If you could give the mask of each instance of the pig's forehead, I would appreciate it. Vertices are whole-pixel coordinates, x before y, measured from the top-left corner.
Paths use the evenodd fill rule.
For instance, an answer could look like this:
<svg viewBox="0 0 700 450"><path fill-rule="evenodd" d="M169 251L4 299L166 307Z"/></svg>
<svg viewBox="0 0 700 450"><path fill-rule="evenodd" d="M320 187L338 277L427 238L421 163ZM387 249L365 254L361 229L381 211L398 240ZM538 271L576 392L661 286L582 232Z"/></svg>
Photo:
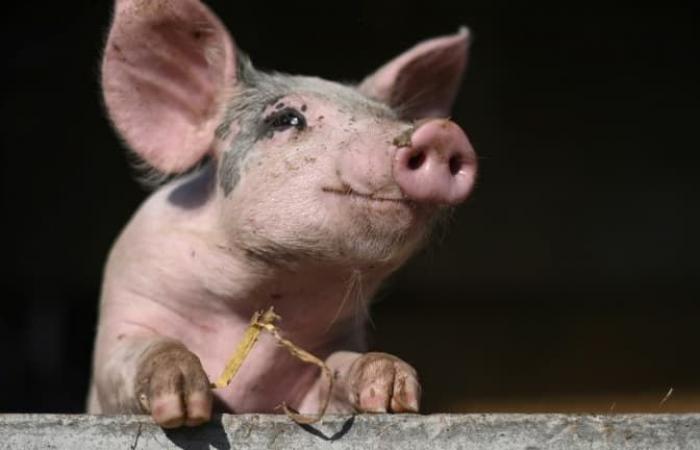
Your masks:
<svg viewBox="0 0 700 450"><path fill-rule="evenodd" d="M311 96L316 98L332 107L351 111L355 113L364 113L380 117L395 118L395 113L388 105L366 97L353 86L310 76L292 75L277 72L269 73L249 68L244 78L242 88L234 99L234 104L242 102L237 106L261 110L266 106L283 97L294 96Z"/></svg>
<svg viewBox="0 0 700 450"><path fill-rule="evenodd" d="M396 115L394 111L387 105L369 98L365 96L352 86L326 80L321 78L302 76L286 76L287 80L286 93L280 93L285 96L293 96L295 95L315 97L334 106L354 112L365 113L375 116L390 118L394 119Z"/></svg>

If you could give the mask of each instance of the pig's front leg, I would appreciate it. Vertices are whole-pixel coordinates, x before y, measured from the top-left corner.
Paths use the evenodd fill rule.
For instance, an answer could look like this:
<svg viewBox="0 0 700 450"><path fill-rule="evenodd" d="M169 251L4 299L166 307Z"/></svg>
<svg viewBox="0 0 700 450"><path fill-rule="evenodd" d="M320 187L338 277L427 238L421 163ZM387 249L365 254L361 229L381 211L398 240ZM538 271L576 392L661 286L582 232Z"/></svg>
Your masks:
<svg viewBox="0 0 700 450"><path fill-rule="evenodd" d="M156 423L165 428L179 427L183 425L194 426L210 420L212 407L212 394L208 378L198 357L187 349L181 342L158 336L123 337L113 346L109 358L97 374L97 390L102 412L106 413L115 412L147 413L151 415Z"/></svg>
<svg viewBox="0 0 700 450"><path fill-rule="evenodd" d="M341 351L334 353L326 359L326 363L334 377L334 387L329 405L328 412L362 412L375 413L390 412L394 413L419 412L421 389L415 369L397 357L384 353L361 353ZM314 385L301 404L301 411L307 413L317 413L328 385L321 377Z"/></svg>

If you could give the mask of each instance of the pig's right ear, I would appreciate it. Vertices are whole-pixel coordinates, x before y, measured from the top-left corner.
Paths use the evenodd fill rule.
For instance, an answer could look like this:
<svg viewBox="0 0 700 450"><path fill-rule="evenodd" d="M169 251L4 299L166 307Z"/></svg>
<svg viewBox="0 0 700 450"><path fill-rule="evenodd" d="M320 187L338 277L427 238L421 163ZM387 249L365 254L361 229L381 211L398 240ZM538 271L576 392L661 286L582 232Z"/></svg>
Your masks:
<svg viewBox="0 0 700 450"><path fill-rule="evenodd" d="M117 0L114 19L107 42L102 65L102 83L105 102L113 123L131 148L156 169L166 173L177 173L189 169L210 151L215 138L215 130L223 114L224 102L235 81L236 69L234 44L225 27L209 9L197 0Z"/></svg>
<svg viewBox="0 0 700 450"><path fill-rule="evenodd" d="M467 59L470 34L466 27L462 27L456 34L435 38L422 42L393 59L366 78L358 87L362 94L383 102L396 109L403 119L413 120L431 117L447 117L450 113L451 108L460 86Z"/></svg>

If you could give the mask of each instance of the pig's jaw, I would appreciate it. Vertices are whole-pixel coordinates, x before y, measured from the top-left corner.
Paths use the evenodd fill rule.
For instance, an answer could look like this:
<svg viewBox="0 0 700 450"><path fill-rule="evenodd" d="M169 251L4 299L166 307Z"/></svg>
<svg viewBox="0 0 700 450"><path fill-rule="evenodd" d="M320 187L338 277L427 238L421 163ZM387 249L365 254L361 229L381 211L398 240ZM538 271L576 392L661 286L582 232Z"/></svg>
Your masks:
<svg viewBox="0 0 700 450"><path fill-rule="evenodd" d="M256 273L263 273L275 278L280 273L290 272L298 274L308 272L310 276L319 272L320 267L325 272L340 273L344 277L348 277L350 273L362 273L371 278L382 278L399 268L423 241L423 236L413 236L397 233L386 224L382 224L387 230L380 230L379 225L366 222L367 215L355 212L356 220L362 225L340 234L330 230L327 235L319 234L318 230L308 231L306 237L286 244L270 241L260 236L253 239L236 239L227 245L233 248L242 264L250 265ZM374 209L374 206L360 205L358 209L362 207ZM376 238L368 237L368 233Z"/></svg>
<svg viewBox="0 0 700 450"><path fill-rule="evenodd" d="M368 195L332 191L317 186L316 197L306 205L300 205L298 209L288 205L260 208L254 205L240 203L240 209L229 209L224 213L226 220L220 221L223 244L235 249L252 261L269 267L301 267L318 264L333 267L355 269L367 267L383 267L390 271L395 270L423 241L428 230L428 216L423 209L403 200L394 200L390 197L372 198Z"/></svg>

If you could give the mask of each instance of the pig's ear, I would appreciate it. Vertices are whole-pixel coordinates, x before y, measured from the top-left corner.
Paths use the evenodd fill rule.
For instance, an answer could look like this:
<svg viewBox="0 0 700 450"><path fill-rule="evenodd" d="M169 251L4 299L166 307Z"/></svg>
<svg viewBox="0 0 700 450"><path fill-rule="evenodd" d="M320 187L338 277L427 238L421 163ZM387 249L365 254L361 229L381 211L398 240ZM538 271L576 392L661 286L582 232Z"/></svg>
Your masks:
<svg viewBox="0 0 700 450"><path fill-rule="evenodd" d="M469 30L463 26L456 34L432 39L422 42L390 61L364 80L359 86L359 90L365 95L388 104L397 109L404 119L418 119L428 117L444 117L448 116L459 88L466 64L469 41Z"/></svg>
<svg viewBox="0 0 700 450"><path fill-rule="evenodd" d="M210 151L215 137L215 129L222 115L223 103L235 80L236 68L234 44L225 27L213 13L198 0L117 0L114 19L107 42L102 65L102 83L105 102L113 123L131 148L156 169L168 173L182 172L195 164Z"/></svg>

